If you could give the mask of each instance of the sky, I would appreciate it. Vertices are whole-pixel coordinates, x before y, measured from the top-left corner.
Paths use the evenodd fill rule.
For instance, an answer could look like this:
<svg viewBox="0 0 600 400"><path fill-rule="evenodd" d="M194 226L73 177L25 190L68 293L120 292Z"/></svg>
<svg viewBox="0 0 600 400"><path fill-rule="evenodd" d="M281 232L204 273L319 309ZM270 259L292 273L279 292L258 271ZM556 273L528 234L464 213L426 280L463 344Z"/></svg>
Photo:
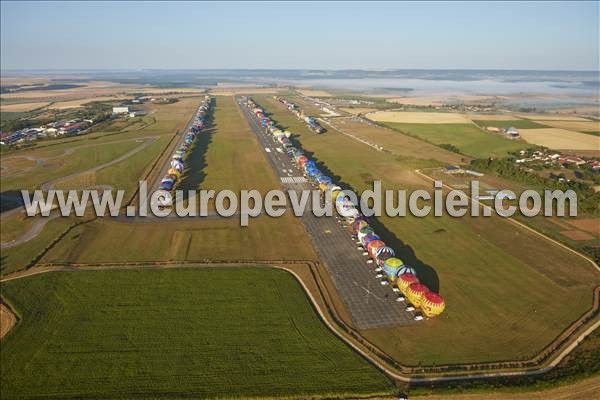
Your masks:
<svg viewBox="0 0 600 400"><path fill-rule="evenodd" d="M14 2L1 0L0 66L3 70L20 69L202 69L225 68L310 69L521 69L547 70L599 70L599 2L593 2L352 2L201 2L148 2Z"/></svg>

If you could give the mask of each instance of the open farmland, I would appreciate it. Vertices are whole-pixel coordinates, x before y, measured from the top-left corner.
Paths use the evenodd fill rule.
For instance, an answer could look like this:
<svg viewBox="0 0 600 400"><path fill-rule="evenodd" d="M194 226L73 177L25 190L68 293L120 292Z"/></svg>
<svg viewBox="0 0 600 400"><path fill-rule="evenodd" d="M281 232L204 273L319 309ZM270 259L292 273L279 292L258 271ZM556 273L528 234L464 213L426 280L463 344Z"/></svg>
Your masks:
<svg viewBox="0 0 600 400"><path fill-rule="evenodd" d="M408 134L437 145L446 144L450 144L458 148L461 153L478 158L488 157L493 155L498 156L502 156L508 152L512 151L519 150L526 146L523 142L508 139L498 134L490 132L485 132L473 124L447 124L437 123L433 124L419 123L399 123L385 122L383 124L402 133Z"/></svg>
<svg viewBox="0 0 600 400"><path fill-rule="evenodd" d="M600 138L596 136L566 130L558 128L547 128L543 129L521 129L519 132L522 138L529 143L547 147L552 149L561 150L588 150L600 152Z"/></svg>
<svg viewBox="0 0 600 400"><path fill-rule="evenodd" d="M3 363L1 393L3 398L53 396L75 398L163 398L262 397L283 396L306 397L390 394L392 385L385 377L333 335L317 317L300 285L286 272L271 268L226 268L55 272L2 283L2 294L19 313L21 320L3 342L0 354Z"/></svg>
<svg viewBox="0 0 600 400"><path fill-rule="evenodd" d="M600 133L600 121L569 121L547 120L539 120L538 122L547 126L557 128L575 131L580 132L595 132Z"/></svg>
<svg viewBox="0 0 600 400"><path fill-rule="evenodd" d="M500 121L496 120L474 119L473 122L480 126L484 127L488 127L507 128L514 127L518 129L525 129L546 128L549 126L529 120L522 119L514 120L506 120Z"/></svg>
<svg viewBox="0 0 600 400"><path fill-rule="evenodd" d="M410 164L412 159L413 168L422 168L435 165L439 163L452 164L458 164L463 161L463 157L418 139L407 135L400 135L392 129L388 129L374 124L368 124L349 118L337 118L329 120L329 124L335 127L339 131L356 137L382 147L385 151L389 151L401 158L404 164Z"/></svg>
<svg viewBox="0 0 600 400"><path fill-rule="evenodd" d="M30 111L47 106L50 103L46 102L24 102L26 103L4 104L0 104L0 108L2 113L7 112L25 112Z"/></svg>
<svg viewBox="0 0 600 400"><path fill-rule="evenodd" d="M445 314L426 323L397 328L386 328L362 331L363 335L399 361L412 365L423 365L525 359L534 355L554 339L566 327L592 306L592 290L600 281L600 273L586 260L500 217L455 219L447 216L437 218L431 215L424 218L393 218L385 216L369 221L387 244L394 248L401 259L415 268L422 281L445 297L447 306ZM331 129L324 135L315 135L275 100L262 96L254 97L283 126L296 133L303 148L338 182L357 191L366 190L374 179L381 179L383 189L432 190L432 184L417 175L389 154L378 152ZM561 299L552 302L547 299Z"/></svg>
<svg viewBox="0 0 600 400"><path fill-rule="evenodd" d="M367 115L367 118L379 122L405 123L410 124L463 124L471 122L465 115L454 113L428 112L415 112L393 111L378 111Z"/></svg>
<svg viewBox="0 0 600 400"><path fill-rule="evenodd" d="M350 114L356 115L361 114L365 114L377 111L377 109L375 108L355 107L343 107L338 109L342 110L340 111L346 112Z"/></svg>

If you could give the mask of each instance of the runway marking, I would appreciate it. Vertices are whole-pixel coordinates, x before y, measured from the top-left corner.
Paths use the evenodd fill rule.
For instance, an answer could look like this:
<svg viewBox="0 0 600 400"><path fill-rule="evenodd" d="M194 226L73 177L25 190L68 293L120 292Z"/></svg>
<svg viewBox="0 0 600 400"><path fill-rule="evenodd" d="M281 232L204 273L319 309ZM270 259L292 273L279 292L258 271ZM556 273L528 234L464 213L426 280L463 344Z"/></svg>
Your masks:
<svg viewBox="0 0 600 400"><path fill-rule="evenodd" d="M289 176L287 177L283 176L285 177L280 177L282 183L303 183L307 182L307 179L304 177L293 177Z"/></svg>

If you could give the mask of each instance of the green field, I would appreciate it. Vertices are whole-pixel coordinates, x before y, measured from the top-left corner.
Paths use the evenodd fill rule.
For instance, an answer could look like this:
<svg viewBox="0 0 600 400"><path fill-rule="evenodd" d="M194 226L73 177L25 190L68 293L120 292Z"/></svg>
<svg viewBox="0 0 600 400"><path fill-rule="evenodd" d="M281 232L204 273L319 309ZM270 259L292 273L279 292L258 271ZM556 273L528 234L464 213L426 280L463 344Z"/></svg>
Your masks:
<svg viewBox="0 0 600 400"><path fill-rule="evenodd" d="M245 267L239 268L57 272L1 283L2 293L19 314L20 322L1 343L1 397L26 399L39 398L165 399L226 397L235 398L290 396L298 397L391 394L392 388L388 379L335 337L317 317L301 287L292 276L281 270Z"/></svg>
<svg viewBox="0 0 600 400"><path fill-rule="evenodd" d="M548 126L529 120L523 119L518 120L473 120L473 122L482 127L490 127L505 128L514 127L518 129L527 129L544 128L548 128Z"/></svg>
<svg viewBox="0 0 600 400"><path fill-rule="evenodd" d="M476 362L527 358L534 355L555 338L564 328L592 306L592 290L600 281L600 274L587 261L540 238L500 217L485 218L417 217L386 217L369 220L383 240L395 249L401 259L415 267L420 278L433 290L438 290L446 299L447 311L437 319L405 327L364 331L363 335L404 364L419 365ZM359 192L368 188L374 178L381 180L383 190L418 189L432 190L433 184L425 181L391 155L370 148L330 129L323 135L315 135L284 108L267 96L254 96L260 105L273 114L273 118L296 134L303 148L328 169L337 181Z"/></svg>
<svg viewBox="0 0 600 400"><path fill-rule="evenodd" d="M419 138L437 145L444 144L450 144L456 146L461 153L478 158L483 158L491 156L503 156L508 152L522 149L529 146L523 142L511 140L494 133L484 132L476 126L472 124L422 124L400 123L384 122L383 124L393 129Z"/></svg>
<svg viewBox="0 0 600 400"><path fill-rule="evenodd" d="M240 228L239 217L211 219L197 218L171 219L167 221L156 220L136 224L104 218L75 228L58 243L42 258L42 262L64 263L69 262L87 263L148 261L233 260L315 260L316 256L309 239L300 222L289 213L280 218L272 218L265 215L250 220L249 227ZM252 132L232 97L217 97L215 116L209 140L203 144L206 148L196 153L192 159L188 160L194 184L187 189L229 189L235 191L243 189L256 189L263 192L279 187L277 178L271 169ZM3 273L9 273L22 268L31 261L30 246L45 248L52 240L44 232L32 242L8 250ZM120 177L118 164L97 173L101 175L114 170L114 179L119 179L122 185L137 184L137 179L126 171ZM45 229L60 229L59 224L65 230L66 226L54 219ZM132 163L143 151L122 162L132 169ZM107 178L97 183L111 182ZM281 240L288 245L273 242Z"/></svg>

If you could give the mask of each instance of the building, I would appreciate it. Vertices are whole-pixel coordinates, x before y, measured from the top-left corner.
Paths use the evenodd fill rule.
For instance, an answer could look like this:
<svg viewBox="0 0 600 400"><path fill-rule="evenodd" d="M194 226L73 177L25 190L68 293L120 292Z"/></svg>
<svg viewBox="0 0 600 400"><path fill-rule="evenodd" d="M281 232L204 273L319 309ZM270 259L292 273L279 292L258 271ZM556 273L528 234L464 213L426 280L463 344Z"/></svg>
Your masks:
<svg viewBox="0 0 600 400"><path fill-rule="evenodd" d="M114 108L112 110L113 114L128 114L129 112L129 107L125 106L116 106L118 107L112 107Z"/></svg>
<svg viewBox="0 0 600 400"><path fill-rule="evenodd" d="M134 117L146 115L146 111L142 110L131 110L129 113L129 117Z"/></svg>
<svg viewBox="0 0 600 400"><path fill-rule="evenodd" d="M505 134L511 138L514 139L516 139L520 137L518 130L514 127L510 127L505 130Z"/></svg>
<svg viewBox="0 0 600 400"><path fill-rule="evenodd" d="M450 166L446 166L443 170L444 173L451 174L461 174L465 172L461 167L454 165L448 165Z"/></svg>

